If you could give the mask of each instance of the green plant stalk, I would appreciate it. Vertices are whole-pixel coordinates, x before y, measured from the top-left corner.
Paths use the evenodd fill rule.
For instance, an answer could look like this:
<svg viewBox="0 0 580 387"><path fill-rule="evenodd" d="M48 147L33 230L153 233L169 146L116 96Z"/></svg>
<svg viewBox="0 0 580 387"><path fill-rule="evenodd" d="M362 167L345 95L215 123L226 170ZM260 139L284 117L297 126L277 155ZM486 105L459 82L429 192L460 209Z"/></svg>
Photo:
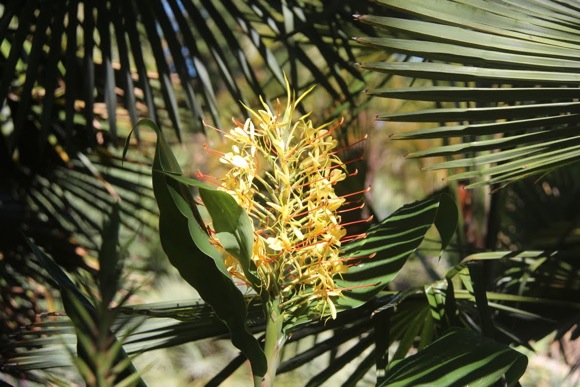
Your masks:
<svg viewBox="0 0 580 387"><path fill-rule="evenodd" d="M279 298L275 298L268 304L267 309L268 319L266 327L266 333L264 349L268 365L267 372L263 380L258 383L255 377L254 382L255 386L269 387L274 386L274 381L281 354L281 349L286 340L286 336L282 329L284 320L283 315L280 311L279 302Z"/></svg>

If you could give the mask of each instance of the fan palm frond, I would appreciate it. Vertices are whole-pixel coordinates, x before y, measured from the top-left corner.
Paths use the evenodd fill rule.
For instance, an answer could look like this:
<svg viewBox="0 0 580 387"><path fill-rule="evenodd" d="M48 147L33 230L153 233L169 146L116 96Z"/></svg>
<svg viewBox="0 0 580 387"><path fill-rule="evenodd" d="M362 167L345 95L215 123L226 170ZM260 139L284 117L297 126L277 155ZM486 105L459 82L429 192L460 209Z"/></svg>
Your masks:
<svg viewBox="0 0 580 387"><path fill-rule="evenodd" d="M397 366L397 362L407 357L412 348L420 350L447 334L450 327L461 326L478 330L480 314L474 291L475 284L465 263L450 270L446 279L421 288L412 288L402 292L384 292L359 308L338 313L336 320L312 322L297 329L286 347L278 372L282 374L306 367L325 358L329 361L311 377L309 384L317 385L332 378L349 363L354 369L347 381L353 383L376 378L378 372L379 380L390 380L407 361ZM123 346L129 354L178 345L197 340L227 336L227 328L217 317L210 306L199 301L169 302L122 307L115 326L131 331ZM580 311L580 306L576 300L563 301L556 298L539 298L530 293L514 293L501 291L485 293L486 302L493 312L493 322L498 341L494 344L476 334L465 334L481 346L490 345L499 351L506 351L505 343L525 345L530 338L520 334L529 330L504 325L504 317L513 322L514 318L524 324L541 325L547 332L563 325L561 320L545 318L533 311L536 307L549 306L553 312L563 309ZM37 369L70 366L70 358L64 355L63 342L74 346L74 328L69 321L55 315L46 316L46 320L29 326L24 332L18 347L21 352L10 360L9 365L17 364L24 369ZM523 269L538 271L540 259L556 262L556 257L551 257L540 251L527 251L518 253L486 253L469 257L472 262L493 260L503 264L518 265ZM265 321L259 299L251 298L248 302L248 325L256 335L264 331ZM241 355L211 381L218 383L232 374L246 359ZM450 351L460 351L455 355L469 356L470 348L452 349L458 340L450 340L446 345ZM466 363L463 376L479 374ZM423 359L424 354L408 361L429 364L430 358ZM505 362L491 367L492 371L504 373ZM518 353L509 351L512 361L523 362ZM380 377L381 369L386 369L388 364L392 364L384 378ZM458 288L456 280L465 285L464 289ZM433 375L439 375L436 364ZM428 351L439 348L440 342ZM516 368L521 372L522 363Z"/></svg>
<svg viewBox="0 0 580 387"><path fill-rule="evenodd" d="M358 31L373 35L373 28L354 22L351 15L371 8L353 1L339 7L313 1L304 7L284 2L224 2L182 0L116 3L73 0L56 3L42 0L21 2L2 0L0 4L0 114L1 180L8 182L0 189L3 203L0 229L6 230L4 254L22 247L20 237L10 237L18 226L68 268L83 267L86 250L95 253L102 218L100 212L122 195L123 220L129 231L152 225L151 189L141 178L146 173L136 165L120 164L114 146L142 116L149 116L178 138L182 138L184 122L201 131L204 116L216 122L230 114L223 106L237 107L245 113L242 103L283 82L282 70L286 69L298 87L306 87L320 79L323 87L334 100L328 106L351 104L351 91L361 87L362 76L347 58L352 59L357 48L347 37Z"/></svg>
<svg viewBox="0 0 580 387"><path fill-rule="evenodd" d="M145 385L123 349L122 345L123 339L118 341L112 327L119 312L111 309L111 304L115 301L122 306L133 293L133 289L126 289L126 294L118 297L126 251L121 250L119 238L120 224L120 208L116 203L103 227L102 241L99 251L99 269L94 279L98 294L86 297L58 265L35 245L29 241L30 247L36 258L60 287L63 305L72 323L76 336L77 353L67 348L78 371L88 385L95 386L106 384L121 384L130 386ZM128 329L128 334L137 327L134 325ZM92 302L89 298L95 298Z"/></svg>
<svg viewBox="0 0 580 387"><path fill-rule="evenodd" d="M207 115L217 124L224 115L216 100L223 91L244 111L242 105L252 93L257 99L272 78L283 86L283 68L287 66L292 81L300 88L319 82L335 102L350 100L352 92L349 77L360 80L364 79L352 63L356 49L349 38L355 31L373 34L373 28L353 22L352 14L373 8L356 2L332 6L315 1L304 7L284 2L255 1L248 3L233 1L221 2L184 0L114 3L73 0L68 2L26 1L24 5L10 1L0 2L3 12L0 28L2 39L0 105L9 102L14 110L14 130L5 138L11 154L24 138L22 125L30 114L36 114L42 141L55 131L53 124L55 116L64 122L61 129L62 142L68 146L80 135L83 141L81 146L94 146L96 141L94 122L99 104L103 103L109 134L115 143L118 138L117 108L123 107L133 125L145 114L155 121L173 128L179 138L183 132L182 100L193 115L197 130L203 130L202 119ZM80 131L73 124L80 112L85 127ZM34 106L40 106L41 110L35 113Z"/></svg>
<svg viewBox="0 0 580 387"><path fill-rule="evenodd" d="M381 50L395 51L414 59L408 62L386 62L362 63L360 68L417 79L412 87L380 89L369 92L376 96L416 101L429 101L437 103L437 108L401 113L379 115L378 119L393 122L438 122L437 127L394 134L393 138L404 139L441 138L443 146L411 154L411 157L448 156L449 161L437 164L429 169L451 169L451 179L474 179L473 185L507 183L532 175L541 175L578 160L578 103L580 79L578 5L574 2L545 1L522 4L509 1L482 1L472 2L439 0L431 2L384 0L379 3L402 14L398 17L361 16L360 20L384 31L389 36L382 38L363 37L356 40L360 43Z"/></svg>

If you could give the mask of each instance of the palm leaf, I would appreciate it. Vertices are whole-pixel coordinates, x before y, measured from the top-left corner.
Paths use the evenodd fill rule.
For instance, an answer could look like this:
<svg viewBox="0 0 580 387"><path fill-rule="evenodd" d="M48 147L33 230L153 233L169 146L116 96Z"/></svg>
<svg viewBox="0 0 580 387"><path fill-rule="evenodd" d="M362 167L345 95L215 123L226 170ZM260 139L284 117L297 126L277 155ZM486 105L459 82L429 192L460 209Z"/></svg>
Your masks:
<svg viewBox="0 0 580 387"><path fill-rule="evenodd" d="M347 249L349 255L358 255L363 247L367 254L377 253L368 263L374 265L374 275L370 276L367 265L357 276L363 276L365 281L378 282L373 278L384 272L385 280L371 289L357 295L355 288L348 297L345 305L340 304L340 310L337 321L296 321L290 341L309 340L328 330L335 332L335 336L322 342L313 349L295 353L289 350L287 360L281 364L279 372L284 373L308 364L311 360L334 350L345 343L347 350L345 354L331 363L310 381L314 385L329 378L351 361L360 356L366 348L386 348L397 340L404 339L406 344L399 349L400 357L407 353L418 330L423 332L425 339L423 346L430 341L433 324L422 325L427 319L419 321L407 332L409 324L419 311L428 316L429 309L427 301L403 303L408 298L421 293L411 292L394 300L392 295L377 292L384 288L385 284L395 276L415 247L420 244L427 229L435 223L441 232L444 245L453 232L453 217L446 219L444 209L451 205L449 196L429 198L402 208L385 221L371 229L368 243L351 242L352 248ZM125 349L131 353L173 346L200 339L225 336L228 332L226 325L218 318L215 311L206 304L186 302L178 305L169 303L121 308L123 314L116 323L129 329L146 318L145 322L130 333L125 343ZM18 344L17 348L41 345L40 353L44 355L54 352L49 361L35 352L19 353L10 360L9 366L29 370L65 366L69 364L67 359L58 353L63 350L58 341L73 337L67 324L46 322L30 328ZM248 305L246 326L254 333L264 331L265 323L262 302L257 296L249 296L244 303ZM396 305L399 312L392 317L394 333L388 336L386 347L382 344L384 326L378 317L373 317L373 311L390 310ZM361 378L371 369L375 359L382 356L382 350L374 350L361 365L356 375L351 379ZM215 378L225 378L242 363L236 360L237 366L228 367ZM416 218L418 226L408 231L408 225L412 218ZM366 337L362 344L351 341L362 335ZM355 281L357 273L345 278L345 281ZM223 288L218 293L223 297ZM380 264L387 265L379 270Z"/></svg>
<svg viewBox="0 0 580 387"><path fill-rule="evenodd" d="M385 381L400 375L406 362L397 365L396 360L403 359L412 347L424 348L450 326L464 326L475 328L474 322L478 320L473 283L467 269L467 261L448 272L447 279L424 290L412 289L402 293L382 294L361 307L339 313L337 320L312 322L297 329L286 347L279 373L284 373L306 366L319 357L332 353L339 348L344 355L334 358L309 381L309 385L317 385L333 376L350 360L357 364L356 371L349 380L354 383L362 379L384 353L382 349L397 343L398 347ZM228 330L207 304L191 302L165 303L123 307L117 324L128 329L146 319L127 339L125 346L128 354L173 346L205 338L224 337ZM521 334L531 330L513 325L517 321L535 326L546 326L547 332L563 324L534 313L534 309L542 305L550 308L552 318L559 309L579 311L580 307L576 300L564 301L554 298L539 298L531 293L513 293L510 288L519 284L515 281L509 282L500 278L497 282L508 284L504 291L486 293L487 302L493 310L495 332L500 340L523 345L531 338ZM70 360L62 354L62 343L74 338L70 322L47 321L30 326L24 333L25 339L18 343L23 349L42 346L42 349L27 350L9 361L8 366L18 363L20 367L33 369L68 365ZM541 251L528 251L517 253L487 253L471 256L468 261L494 261L519 265L524 270L532 269L539 274L543 271L541 261L560 262L558 258ZM254 298L248 309L248 325L253 332L263 331L265 323L260 300ZM473 366L465 363L453 377L482 376ZM241 363L239 358L213 381L221 380L231 374ZM472 335L472 339L504 352L507 347ZM431 357L422 355L408 361L416 366L429 364ZM506 371L503 367L509 363L500 362L502 366L492 362L486 372ZM459 278L465 289L458 288L454 278ZM454 319L446 317L446 313L459 314ZM503 322L503 316L509 319L510 329ZM448 351L459 350L449 342ZM432 375L443 376L435 368ZM323 332L332 332L331 336L324 336ZM437 363L444 369L444 363ZM517 277L513 271L509 275ZM554 282L554 288L560 286Z"/></svg>
<svg viewBox="0 0 580 387"><path fill-rule="evenodd" d="M190 342L211 338L227 338L227 328L216 315L210 306L199 301L185 301L177 303L169 302L121 307L121 314L112 329L122 335L126 332L130 332L123 345L128 354L140 353L156 349L172 347ZM393 306L393 295L385 295L375 298L360 308L338 313L337 320L312 322L295 331L284 350L284 360L280 365L278 373L286 373L308 365L315 359L333 352L340 346L352 352L338 363L331 362L313 380L322 380L326 379L346 364L343 360L361 355L364 348L356 347L357 337L367 336L371 347L375 347L374 329L381 329L372 316L374 311L387 305ZM5 367L21 371L47 370L71 366L71 360L63 344L73 348L76 342L74 328L69 319L54 314L46 317L44 321L30 325L23 332L23 339L17 343L18 354L7 360ZM265 325L262 304L253 297L248 299L248 325L254 333L263 332ZM424 301L419 303L410 299L409 304L398 304L398 313L393 317L395 326L402 328L416 313L418 307L425 309L427 305ZM233 360L234 367L225 367L229 370L215 377L224 379L242 365L245 357L240 354L242 362ZM361 378L372 368L376 354L373 351L373 361L358 378ZM400 337L396 334L389 337L389 345ZM324 332L331 332L334 336L328 337ZM314 340L316 345L304 344Z"/></svg>
<svg viewBox="0 0 580 387"><path fill-rule="evenodd" d="M496 223L490 231L493 235L493 243L507 250L511 245L518 249L558 251L565 253L572 254L580 242L576 236L577 232L577 227L571 215L576 213L576 198L580 190L580 182L577 178L579 165L575 165L560 169L546 176L540 184L525 180L511 185L497 194L497 208L505 208L496 219Z"/></svg>
<svg viewBox="0 0 580 387"><path fill-rule="evenodd" d="M457 223L457 210L455 204L449 195L443 194L405 205L379 224L370 228L365 238L351 243L345 246L344 257L358 263L349 269L338 282L343 287L350 290L344 292L344 296L337 301L341 308L352 307L366 301L383 289L385 285L394 279L412 253L420 246L429 228L435 224L441 238L441 248L444 249L449 243L456 229Z"/></svg>
<svg viewBox="0 0 580 387"><path fill-rule="evenodd" d="M332 353L339 348L345 354L333 359L309 381L308 385L317 385L333 376L350 361L354 361L358 370L349 380L353 383L361 380L371 370L383 353L379 352L382 340L386 339L386 347L396 344L398 348L393 360L402 359L413 346L417 345L416 337L420 337L419 350L429 344L436 336L438 322L435 312L419 288L397 295L393 293L374 298L362 307L338 313L337 320L312 322L297 329L287 345L278 373L283 374L309 365L313 360ZM169 347L206 338L224 337L228 330L207 304L191 302L173 302L123 307L118 323L128 328L139 323L138 328L130 334L124 346L128 353L137 353L154 349ZM26 339L19 343L24 349L42 345L43 349L28 350L11 360L8 365L17 363L24 368L36 369L68 366L71 362L63 353L62 342L74 344L73 328L68 321L56 322L45 321L31 326L25 333ZM248 324L254 332L262 332L265 326L261 304L254 298L248 309ZM469 313L475 300L471 293L457 290L455 296L462 315ZM526 301L524 296L509 297L499 294L487 293L493 308L501 308L498 303L510 302L516 304ZM234 359L232 368L226 367L214 381L222 380L233 373L243 362ZM530 315L519 309L507 308L506 313L517 313L529 319ZM519 258L538 256L539 252L520 253ZM533 304L542 301L528 297L527 302ZM388 316L386 325L381 316ZM371 348L371 353L364 352L365 348ZM548 305L554 300L544 300ZM330 337L323 332L332 332Z"/></svg>
<svg viewBox="0 0 580 387"><path fill-rule="evenodd" d="M115 319L116 312L108 308L119 288L123 258L119 248L119 233L120 225L119 206L115 205L112 210L109 221L104 225L103 242L100 249L99 262L101 266L97 278L100 299L96 300L95 305L86 297L57 264L34 244L29 242L30 247L37 259L46 269L58 284L61 292L64 307L73 324L76 333L77 343L77 351L72 360L88 385L97 385L113 383L121 383L127 385L145 385L123 349L122 341L118 341L111 329L111 325ZM128 294L118 301L121 305L129 298L132 293L130 289Z"/></svg>
<svg viewBox="0 0 580 387"><path fill-rule="evenodd" d="M499 340L529 347L529 342L539 340L556 330L561 336L577 322L580 305L577 301L580 288L580 273L571 262L569 254L563 253L531 250L516 252L501 251L472 254L448 272L445 280L439 281L425 289L434 317L440 326L445 328L455 325L461 320L465 326L478 326L475 322L489 318L486 334ZM488 280L478 277L472 265L477 262L488 271L493 270L496 277L491 290L481 293ZM477 308L466 307L465 301L476 303Z"/></svg>
<svg viewBox="0 0 580 387"><path fill-rule="evenodd" d="M380 386L406 386L422 384L447 385L465 385L488 386L500 381L505 374L505 381L509 387L515 385L526 369L527 363L526 356L506 346L489 339L484 338L467 329L451 329L422 351L405 359L393 363L389 370L385 381Z"/></svg>
<svg viewBox="0 0 580 387"><path fill-rule="evenodd" d="M412 157L448 157L450 161L437 164L429 169L451 169L450 179L472 179L473 185L507 183L532 175L540 175L578 160L579 156L576 137L580 72L578 57L580 29L574 15L578 14L577 5L557 1L535 2L530 6L508 1L473 2L437 0L428 4L418 1L383 0L378 3L403 14L399 17L360 16L360 20L384 31L389 37L360 37L357 42L379 50L395 51L418 59L408 62L388 62L362 63L360 67L373 71L419 79L415 87L378 89L369 92L376 96L417 101L437 101L437 108L403 113L379 115L379 120L409 122L434 122L440 126L394 134L395 139L442 138L443 146L408 155Z"/></svg>
<svg viewBox="0 0 580 387"><path fill-rule="evenodd" d="M197 290L202 298L213 307L219 317L228 327L231 333L232 341L250 360L254 379L263 377L267 369L266 358L256 339L252 336L246 323L247 310L242 293L232 281L225 266L221 252L210 242L208 232L187 184L183 183L182 171L163 134L151 120L143 120L138 124L154 131L157 136L157 142L153 167L153 187L160 212L159 229L161 244L171 263L188 283ZM209 188L199 182L197 186L202 192L202 198L215 197L213 201L207 203L212 218L217 219L216 232L222 232L229 237L228 243L237 252L235 256L240 259L246 271L249 265L252 249L251 220L230 195L224 192ZM123 153L128 151L128 141ZM218 212L217 216L211 209Z"/></svg>
<svg viewBox="0 0 580 387"><path fill-rule="evenodd" d="M350 100L352 91L352 79L363 80L360 73L347 58L353 58L357 49L346 36L358 30L373 34L373 28L355 24L351 18L356 9L367 10L374 7L350 2L341 5L340 10L315 1L308 7L289 6L284 2L253 1L249 4L231 0L218 5L210 1L130 2L115 6L110 2L97 2L78 0L57 4L47 1L27 1L25 7L8 0L0 2L3 12L0 24L3 32L1 36L3 72L0 88L0 105L8 100L19 105L15 129L8 137L9 152L14 153L23 138L22 124L34 105L43 107L39 121L42 140L55 131L50 122L62 111L68 123L62 142L68 146L75 136L70 120L79 112L72 102L76 100L84 103L85 137L82 147L96 144L93 120L98 114L97 104L104 102L110 137L116 142L118 136L116 113L118 105L128 110L134 125L139 115L145 114L167 127L171 126L179 138L182 134L184 118L180 114L182 100L195 117L196 130L203 130L201 122L208 111L211 118L218 126L223 112L218 108L217 94L224 86L234 103L244 112L242 105L253 94L254 98L263 95L270 79L259 76L246 47L246 42L254 47L270 78L283 87L282 68L287 64L297 87L306 87L316 79L332 98L333 103ZM44 99L34 100L33 89L43 89ZM147 107L147 112L137 112L135 102ZM64 94L56 87L61 81L65 88ZM234 33L237 28L246 38ZM21 86L13 80L23 79ZM322 61L312 60L318 55Z"/></svg>

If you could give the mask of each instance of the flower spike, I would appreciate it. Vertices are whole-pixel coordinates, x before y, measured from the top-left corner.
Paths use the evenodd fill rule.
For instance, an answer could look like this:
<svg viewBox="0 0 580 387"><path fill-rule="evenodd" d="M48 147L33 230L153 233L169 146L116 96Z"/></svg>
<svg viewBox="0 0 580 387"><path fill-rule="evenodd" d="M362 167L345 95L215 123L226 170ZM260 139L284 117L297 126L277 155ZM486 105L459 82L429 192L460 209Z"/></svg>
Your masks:
<svg viewBox="0 0 580 387"><path fill-rule="evenodd" d="M257 111L247 107L250 118L244 121L233 120L235 127L228 131L221 132L232 145L228 153L213 152L229 170L222 179L219 189L229 192L254 221L254 243L252 259L262 286L258 291L268 293L269 298L279 300L283 312L290 313L306 303L314 308L320 317L327 315L336 318L336 308L333 300L342 294L334 279L348 270L348 264L339 256L341 245L344 241L358 238L358 236L347 236L340 213L358 208L342 209L348 197L361 194L367 190L339 196L334 191L334 185L352 175L338 156L344 149L337 149L338 143L333 134L344 120L315 127L307 114L295 119L298 104L313 88L296 98L286 79L287 102L285 108L278 100L273 108L261 99L262 109ZM236 259L226 254L225 263L232 277L250 284ZM214 245L219 245L218 237L212 235Z"/></svg>

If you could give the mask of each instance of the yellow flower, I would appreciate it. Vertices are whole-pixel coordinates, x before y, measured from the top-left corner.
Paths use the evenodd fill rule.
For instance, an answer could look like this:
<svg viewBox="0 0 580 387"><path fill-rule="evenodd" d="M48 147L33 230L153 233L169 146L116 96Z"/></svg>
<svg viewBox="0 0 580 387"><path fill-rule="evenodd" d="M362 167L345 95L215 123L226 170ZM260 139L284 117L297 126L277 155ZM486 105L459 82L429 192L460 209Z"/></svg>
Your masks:
<svg viewBox="0 0 580 387"><path fill-rule="evenodd" d="M270 297L278 298L283 311L292 309L307 302L315 306L320 316L330 314L333 319L337 316L333 299L342 295L335 282L335 278L349 269L339 257L341 242L346 235L338 210L347 201L335 193L334 186L348 176L345 165L336 154L337 140L331 135L343 122L315 127L307 114L294 120L295 112L299 103L313 88L296 99L287 81L287 103L283 111L279 100L274 111L262 100L262 110L248 109L250 117L242 123L234 121L235 127L224 136L231 142L231 151L222 155L219 160L230 169L221 181L220 189L230 193L255 222L253 258L262 287L261 292L268 292ZM235 259L226 256L226 265L232 276L249 284Z"/></svg>

